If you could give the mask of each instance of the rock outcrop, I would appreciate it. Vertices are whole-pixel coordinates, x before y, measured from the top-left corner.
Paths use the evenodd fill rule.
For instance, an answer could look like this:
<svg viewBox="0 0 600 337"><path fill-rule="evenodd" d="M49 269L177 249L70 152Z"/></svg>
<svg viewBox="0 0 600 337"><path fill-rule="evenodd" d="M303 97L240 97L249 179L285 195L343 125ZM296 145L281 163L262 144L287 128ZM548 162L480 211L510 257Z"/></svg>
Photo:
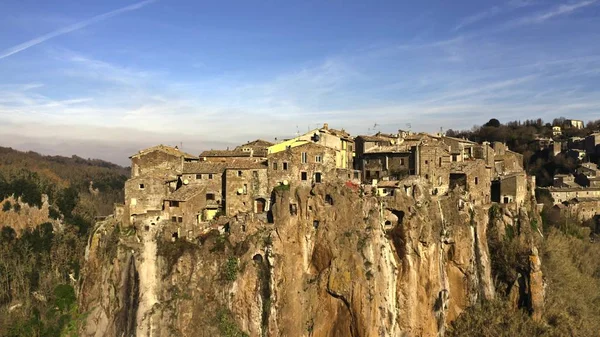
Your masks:
<svg viewBox="0 0 600 337"><path fill-rule="evenodd" d="M82 309L89 313L82 336L241 336L242 332L252 336L354 336L442 336L449 323L468 307L482 300L494 298L496 291L487 236L506 232L505 226L513 226L515 216L499 214L490 221L490 206L471 205L464 196L451 192L445 196L430 196L425 182L415 178L405 183L412 186L392 196L381 198L368 196L340 184L318 184L313 187L277 191L273 193L272 222L230 220L226 235L213 231L193 242L164 242L160 233L161 223L147 231L120 233L118 222L112 219L98 225L90 242L80 299ZM527 276L533 316L541 315L543 304L543 285L539 258L533 245L530 272ZM525 207L519 216L530 217L535 213Z"/></svg>

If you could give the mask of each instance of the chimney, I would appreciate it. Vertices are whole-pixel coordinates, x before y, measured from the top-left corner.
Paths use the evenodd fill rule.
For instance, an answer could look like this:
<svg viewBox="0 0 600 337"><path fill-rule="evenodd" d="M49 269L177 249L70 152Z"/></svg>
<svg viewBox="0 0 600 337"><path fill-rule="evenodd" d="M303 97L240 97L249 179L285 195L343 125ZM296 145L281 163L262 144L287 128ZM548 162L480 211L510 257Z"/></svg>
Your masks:
<svg viewBox="0 0 600 337"><path fill-rule="evenodd" d="M324 123L323 125L323 129L328 130L328 123Z"/></svg>

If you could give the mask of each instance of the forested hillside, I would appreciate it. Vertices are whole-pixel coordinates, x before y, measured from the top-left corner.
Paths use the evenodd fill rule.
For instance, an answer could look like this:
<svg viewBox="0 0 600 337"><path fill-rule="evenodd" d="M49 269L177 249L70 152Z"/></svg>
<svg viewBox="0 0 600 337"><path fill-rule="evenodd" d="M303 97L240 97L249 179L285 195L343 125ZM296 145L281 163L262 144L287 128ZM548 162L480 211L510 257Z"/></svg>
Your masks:
<svg viewBox="0 0 600 337"><path fill-rule="evenodd" d="M22 152L0 146L0 336L57 336L74 334L76 325L81 316L77 314L76 293L88 235L96 217L111 214L114 203L123 201L123 187L129 171L125 168L99 160L88 160L77 157L44 156L33 152Z"/></svg>
<svg viewBox="0 0 600 337"><path fill-rule="evenodd" d="M571 137L584 137L589 134L600 130L600 120L589 121L583 129L569 128L563 128L560 135L552 136L552 125L564 125L565 117L555 118L550 124L541 119L518 121L510 121L502 124L498 119L493 119L482 125L474 125L471 130L464 130L458 131L450 129L446 132L446 136L465 138L480 143L485 141L490 142L505 142L511 150L523 154L525 168L529 175L536 176L537 186L551 186L554 174L571 172L576 168L577 164L575 160L563 154L553 156L548 149L540 149L540 144L536 141L540 138L551 138L555 141L567 143ZM589 159L597 163L600 158L593 156Z"/></svg>

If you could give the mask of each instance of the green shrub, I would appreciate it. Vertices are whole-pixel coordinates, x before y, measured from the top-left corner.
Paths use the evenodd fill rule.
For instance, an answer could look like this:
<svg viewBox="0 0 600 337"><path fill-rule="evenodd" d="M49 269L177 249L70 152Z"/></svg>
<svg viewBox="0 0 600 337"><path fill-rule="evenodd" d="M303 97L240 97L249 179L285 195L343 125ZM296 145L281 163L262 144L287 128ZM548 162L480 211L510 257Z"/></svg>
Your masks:
<svg viewBox="0 0 600 337"><path fill-rule="evenodd" d="M233 318L231 313L226 309L222 309L218 311L216 319L218 323L218 327L222 337L249 337L249 335L241 330L236 324Z"/></svg>
<svg viewBox="0 0 600 337"><path fill-rule="evenodd" d="M288 191L290 190L290 186L289 184L285 185L281 184L282 185L278 185L273 188L274 191Z"/></svg>
<svg viewBox="0 0 600 337"><path fill-rule="evenodd" d="M236 280L239 269L238 260L236 257L229 257L225 264L224 264L222 272L222 277L226 280L231 282Z"/></svg>
<svg viewBox="0 0 600 337"><path fill-rule="evenodd" d="M13 207L13 210L18 213L19 213L21 209L21 205L19 203L15 203Z"/></svg>
<svg viewBox="0 0 600 337"><path fill-rule="evenodd" d="M12 206L13 205L9 202L11 201L6 201L3 205L2 210L5 212L7 212L11 210Z"/></svg>

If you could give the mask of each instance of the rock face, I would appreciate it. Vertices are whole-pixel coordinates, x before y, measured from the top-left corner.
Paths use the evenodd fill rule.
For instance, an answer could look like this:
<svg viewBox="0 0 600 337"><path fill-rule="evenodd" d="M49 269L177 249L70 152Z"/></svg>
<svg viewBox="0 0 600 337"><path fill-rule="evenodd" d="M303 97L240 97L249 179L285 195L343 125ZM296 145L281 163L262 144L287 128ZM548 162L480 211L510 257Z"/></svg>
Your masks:
<svg viewBox="0 0 600 337"><path fill-rule="evenodd" d="M390 197L380 198L366 196L345 186L318 184L313 187L276 191L272 199L272 223L230 220L228 234L209 233L196 243L180 242L164 243L159 232L115 233L118 223L108 221L99 225L91 238L80 299L82 309L89 313L82 336L242 336L241 332L254 336L442 336L449 323L468 307L483 299L493 299L495 292L488 243L488 230L502 220L490 223L489 206L474 206L452 192L446 196L430 196L425 182L414 178L413 187ZM532 253L530 283L534 316L543 303L543 287L538 256Z"/></svg>

